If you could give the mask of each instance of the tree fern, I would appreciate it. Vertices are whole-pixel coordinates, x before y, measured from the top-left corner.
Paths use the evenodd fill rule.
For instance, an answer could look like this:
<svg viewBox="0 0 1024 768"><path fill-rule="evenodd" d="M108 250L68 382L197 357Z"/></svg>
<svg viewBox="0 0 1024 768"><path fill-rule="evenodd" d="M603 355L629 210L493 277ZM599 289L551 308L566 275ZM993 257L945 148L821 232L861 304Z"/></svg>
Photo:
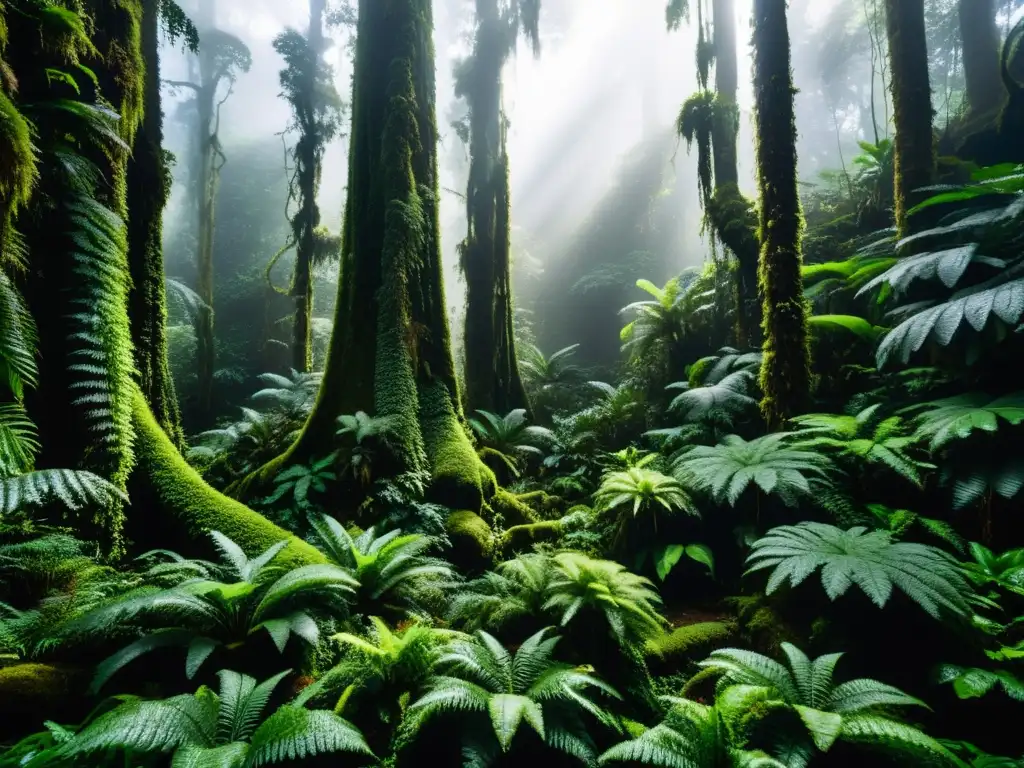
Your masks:
<svg viewBox="0 0 1024 768"><path fill-rule="evenodd" d="M789 768L786 764L768 756L765 752L743 750L736 746L718 708L675 697L664 697L670 708L663 722L633 738L612 747L599 757L599 764L623 762L667 768Z"/></svg>
<svg viewBox="0 0 1024 768"><path fill-rule="evenodd" d="M354 599L356 610L369 614L380 613L384 608L401 613L422 611L421 601L427 597L430 587L438 588L455 578L450 564L444 560L426 555L436 544L435 540L419 534L404 534L397 529L378 537L373 526L354 538L331 516L311 514L309 520L317 537L317 545L331 561L351 572L355 580L356 593Z"/></svg>
<svg viewBox="0 0 1024 768"><path fill-rule="evenodd" d="M697 446L681 454L674 463L674 474L684 487L704 492L718 503L734 506L748 488L754 487L765 494L776 496L789 506L795 506L801 498L811 495L811 480L827 481L833 466L831 460L821 453L799 449L788 444L789 434L775 433L749 441L735 435L726 436L717 446Z"/></svg>
<svg viewBox="0 0 1024 768"><path fill-rule="evenodd" d="M259 684L253 678L231 671L220 671L220 695L204 687L192 695L183 695L164 700L146 700L131 698L95 720L57 750L64 759L122 751L135 755L171 754L174 766L240 768L285 763L325 754L350 753L373 756L362 735L355 727L332 712L285 704L267 717L263 714L274 690L291 670L287 670Z"/></svg>
<svg viewBox="0 0 1024 768"><path fill-rule="evenodd" d="M548 630L543 630L529 638L512 654L491 635L479 630L475 639L454 642L449 651L436 662L434 675L426 693L410 706L411 733L418 733L428 720L443 714L475 714L489 720L489 727L471 718L463 723L463 733L468 747L485 727L503 752L508 752L521 728L529 727L553 749L583 751L591 763L595 749L580 715L586 714L603 722L607 717L595 694L619 698L614 689L592 675L556 661L553 657L559 636L548 637ZM565 713L578 715L574 718L557 717Z"/></svg>
<svg viewBox="0 0 1024 768"><path fill-rule="evenodd" d="M593 559L579 552L568 552L555 555L556 573L548 587L548 597L544 609L553 612L562 626L577 622L586 627L601 627L625 649L642 647L647 640L661 633L667 622L659 613L661 599L651 581L628 571L621 564L610 561Z"/></svg>
<svg viewBox="0 0 1024 768"><path fill-rule="evenodd" d="M880 404L875 404L853 415L819 414L809 414L790 419L799 429L794 436L794 447L806 450L832 450L843 456L886 468L920 487L921 483L921 469L934 466L915 459L910 453L911 448L917 440L909 436L901 416L879 417Z"/></svg>
<svg viewBox="0 0 1024 768"><path fill-rule="evenodd" d="M141 628L141 637L112 655L98 666L92 687L97 691L116 673L141 656L159 648L178 647L186 649L186 676L192 678L217 650L228 651L248 643L254 634L266 632L279 652L283 652L292 635L313 646L320 638L316 616L336 618L346 615L356 582L347 570L328 564L307 565L279 573L271 563L287 542L282 541L250 560L237 544L218 532L210 533L222 555L226 571L237 580L229 583L200 579L188 580L168 589L144 588L121 596L75 620L64 631L73 638L103 636L128 628Z"/></svg>
<svg viewBox="0 0 1024 768"><path fill-rule="evenodd" d="M833 674L842 653L827 654L812 660L790 643L782 643L786 659L785 665L749 650L723 649L714 652L700 666L720 672L716 698L717 706L748 701L751 694L767 705L766 711L778 711L777 702L790 709L802 725L802 732L787 732L783 721L769 730L772 743L767 750L779 757L787 755L786 764L792 768L805 766L815 751L828 752L839 739L863 743L905 758L926 756L950 765L959 765L958 760L939 743L919 730L892 718L889 713L895 707L924 706L923 702L887 684L866 678L835 684Z"/></svg>
<svg viewBox="0 0 1024 768"><path fill-rule="evenodd" d="M935 618L945 614L963 617L970 616L969 600L972 591L956 560L945 552L927 545L892 541L888 533L857 527L844 531L834 526L806 521L797 525L774 528L765 536L755 542L748 560L749 572L773 568L765 590L769 595L788 581L796 587L820 567L823 588L832 601L856 585L880 608L886 605L895 587Z"/></svg>

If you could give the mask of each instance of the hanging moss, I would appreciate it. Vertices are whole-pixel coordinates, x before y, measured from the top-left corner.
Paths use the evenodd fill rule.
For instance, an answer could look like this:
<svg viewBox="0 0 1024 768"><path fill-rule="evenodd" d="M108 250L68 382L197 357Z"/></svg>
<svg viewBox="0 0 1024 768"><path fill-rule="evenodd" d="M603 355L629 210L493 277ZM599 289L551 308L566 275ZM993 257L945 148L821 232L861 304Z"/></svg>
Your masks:
<svg viewBox="0 0 1024 768"><path fill-rule="evenodd" d="M762 314L758 293L758 267L760 244L758 233L758 215L751 201L744 197L735 183L717 185L712 199L707 203L706 214L716 237L736 257L737 327L737 337L741 346L755 346L761 343L761 318Z"/></svg>
<svg viewBox="0 0 1024 768"><path fill-rule="evenodd" d="M916 190L934 183L936 159L932 126L934 113L932 105L924 11L924 0L886 0L886 21L891 73L891 86L896 134L894 142L895 188L895 210L897 227L904 237L910 230L907 212L919 201L920 195Z"/></svg>
<svg viewBox="0 0 1024 768"><path fill-rule="evenodd" d="M764 358L760 374L760 383L764 397L760 407L771 428L777 428L806 405L810 391L810 367L806 307L804 302L801 272L801 253L802 219L797 188L796 132L793 87L790 64L790 47L785 0L756 0L754 7L754 70L756 154L760 209L760 233L759 288L763 301Z"/></svg>
<svg viewBox="0 0 1024 768"><path fill-rule="evenodd" d="M163 148L163 117L161 111L159 53L160 0L143 0L142 34L141 41L145 65L145 103L143 120L136 136L127 176L128 202L128 256L132 285L129 301L129 314L140 386L158 421L178 448L184 445L179 408L167 357L167 319L163 248L163 214L170 192L170 173Z"/></svg>
<svg viewBox="0 0 1024 768"><path fill-rule="evenodd" d="M698 149L698 178L701 204L705 205L712 195L713 186L712 143L712 132L714 121L714 95L709 91L704 90L694 94L685 101L677 119L677 133L690 145L696 142Z"/></svg>
<svg viewBox="0 0 1024 768"><path fill-rule="evenodd" d="M442 280L437 188L438 183L431 3L427 0L397 0L385 4L362 0L359 11L352 103L351 159L335 322L322 384L313 411L294 445L287 452L229 490L236 496L260 492L281 467L329 452L339 415L361 411L394 418L396 425L392 445L401 470L431 472L430 497L453 508L479 512L496 487L494 477L477 456L463 424Z"/></svg>

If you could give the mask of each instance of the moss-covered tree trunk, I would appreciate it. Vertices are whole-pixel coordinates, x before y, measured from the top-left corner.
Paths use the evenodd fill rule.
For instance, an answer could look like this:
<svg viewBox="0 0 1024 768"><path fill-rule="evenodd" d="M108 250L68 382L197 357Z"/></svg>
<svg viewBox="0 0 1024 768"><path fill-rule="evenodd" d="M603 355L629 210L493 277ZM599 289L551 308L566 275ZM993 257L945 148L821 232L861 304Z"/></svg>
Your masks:
<svg viewBox="0 0 1024 768"><path fill-rule="evenodd" d="M963 50L963 61L968 103L971 113L979 115L988 114L994 117L1006 96L1000 73L1000 37L995 14L995 0L958 0L959 25Z"/></svg>
<svg viewBox="0 0 1024 768"><path fill-rule="evenodd" d="M517 30L509 31L509 22L500 14L497 0L476 0L477 25L473 53L469 63L471 70L460 85L470 109L470 168L467 192L467 237L460 246L462 269L467 283L467 297L464 335L466 396L470 408L504 414L513 409L527 407L527 399L519 369L514 342L513 313L510 270L511 263L510 198L506 119L502 111L502 71Z"/></svg>
<svg viewBox="0 0 1024 768"><path fill-rule="evenodd" d="M292 539L283 557L295 563L323 561L317 551L238 503L215 492L188 466L158 421L134 373L133 329L141 329L164 308L157 292L137 289L129 299L128 227L123 218L130 213L126 200L129 151L143 122L147 75L142 49L143 0L91 0L85 7L96 26L86 25L100 58L79 53L97 76L96 83L82 75L77 92L61 83L55 93L46 69L67 66L63 52L40 46L40 27L31 14L17 15L15 67L22 89L20 96L38 117L36 138L41 172L36 197L20 222L31 265L27 291L40 332L40 388L29 404L44 449L36 466L88 469L129 491L130 505L110 507L75 523L81 535L98 541L109 557L123 554L132 542L149 548L169 545L185 553L206 553L206 532L214 528L234 537L251 556L280 540ZM104 119L96 112L88 122L79 119L101 103L110 104L122 117L116 127L124 146L116 146L94 127ZM139 262L130 266L153 278L162 277L159 248L136 251ZM139 345L164 345L149 336L135 339Z"/></svg>
<svg viewBox="0 0 1024 768"><path fill-rule="evenodd" d="M395 428L390 443L399 470L431 472L431 496L453 508L478 511L494 488L494 478L478 458L462 424L442 279L438 209L437 137L431 0L360 0L353 87L348 196L344 219L342 258L334 329L318 400L297 442L283 455L231 490L240 495L270 480L283 466L325 455L332 450L337 416L361 411L392 418Z"/></svg>
<svg viewBox="0 0 1024 768"><path fill-rule="evenodd" d="M738 80L738 59L735 0L713 0L713 43L715 51L715 83L716 93L713 112L712 133L713 166L715 182L714 196L708 203L708 216L718 238L734 255L737 263L736 272L737 313L736 332L740 346L757 346L761 340L761 307L758 295L758 272L759 243L751 205L739 190L737 147L739 127L739 112L737 104Z"/></svg>
<svg viewBox="0 0 1024 768"><path fill-rule="evenodd" d="M300 210L293 222L293 235L296 241L296 259L292 283L292 296L295 303L295 312L293 324L292 365L296 371L311 372L313 365L312 332L312 319L314 294L313 269L317 245L316 230L320 223L320 211L316 200L322 169L322 151L316 136L305 130L296 147L297 179L300 201ZM312 55L318 64L323 51L325 0L310 0L310 22L307 40ZM307 83L310 100L314 97L318 67L314 66L308 72L311 82ZM315 108L311 103L306 105L306 116L312 121Z"/></svg>
<svg viewBox="0 0 1024 768"><path fill-rule="evenodd" d="M786 0L755 0L753 44L757 173L760 202L760 235L762 244L759 267L759 284L763 300L764 358L759 379L763 392L762 411L771 428L781 427L785 419L797 414L808 402L810 386L810 372L806 306L804 301L801 268L802 220L797 188L796 130Z"/></svg>
<svg viewBox="0 0 1024 768"><path fill-rule="evenodd" d="M933 184L936 165L932 126L933 116L924 13L924 0L886 0L886 23L890 62L895 131L894 150L895 182L895 215L898 229L903 236L909 232L908 212L921 197L915 190Z"/></svg>
<svg viewBox="0 0 1024 768"><path fill-rule="evenodd" d="M144 115L136 135L127 175L128 221L128 256L132 285L130 297L135 358L141 389L161 426L176 445L181 446L184 441L177 399L167 360L167 318L162 236L162 215L168 198L171 181L163 150L163 120L160 91L159 33L160 0L142 0L141 43L145 70Z"/></svg>

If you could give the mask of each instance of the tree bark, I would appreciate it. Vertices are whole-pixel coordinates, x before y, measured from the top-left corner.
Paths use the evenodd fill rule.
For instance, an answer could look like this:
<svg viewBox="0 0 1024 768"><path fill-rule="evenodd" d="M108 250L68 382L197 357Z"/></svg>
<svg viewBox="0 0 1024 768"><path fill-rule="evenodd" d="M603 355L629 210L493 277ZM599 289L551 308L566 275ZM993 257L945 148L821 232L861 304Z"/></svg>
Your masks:
<svg viewBox="0 0 1024 768"><path fill-rule="evenodd" d="M713 111L712 134L712 153L715 184L714 196L708 204L708 216L718 238L733 254L737 261L736 284L736 333L740 346L757 346L761 341L762 314L758 294L758 275L759 245L752 205L739 191L737 148L739 125L739 113L737 103L738 81L738 61L735 0L713 0L713 42L715 49L715 79L716 95Z"/></svg>
<svg viewBox="0 0 1024 768"><path fill-rule="evenodd" d="M754 0L754 85L756 110L757 170L760 204L761 250L759 268L760 289L763 299L765 337L760 381L764 397L760 408L771 429L777 429L807 404L810 390L810 368L806 311L801 274L801 252L802 220L797 189L796 131L789 37L786 14L786 0Z"/></svg>
<svg viewBox="0 0 1024 768"><path fill-rule="evenodd" d="M500 17L497 0L478 0L476 37L471 62L472 72L462 89L470 109L470 168L467 195L468 235L460 247L463 271L467 285L467 302L464 334L467 399L470 409L503 413L528 406L515 352L510 270L510 192L505 117L502 111L502 70L511 49L508 22Z"/></svg>
<svg viewBox="0 0 1024 768"><path fill-rule="evenodd" d="M1000 74L1000 36L996 21L995 0L959 0L958 7L959 23L963 52L963 58L968 104L971 112L977 115L990 114L994 115L1007 97Z"/></svg>
<svg viewBox="0 0 1024 768"><path fill-rule="evenodd" d="M159 33L160 0L142 0L141 41L145 70L144 115L136 135L127 175L128 195L128 257L132 283L130 302L136 366L141 389L161 426L175 445L181 447L184 441L177 398L167 359L167 317L162 235L162 216L169 195L170 177L163 151L163 119L160 90Z"/></svg>
<svg viewBox="0 0 1024 768"><path fill-rule="evenodd" d="M895 129L894 152L895 178L895 211L898 230L903 237L911 231L907 213L922 197L916 190L934 183L936 162L932 126L933 116L924 13L924 0L886 0L886 22L891 72L891 88L893 100Z"/></svg>
<svg viewBox="0 0 1024 768"><path fill-rule="evenodd" d="M311 372L313 365L312 335L313 291L313 267L317 245L316 230L320 223L321 214L316 200L322 171L321 148L316 136L312 135L315 125L305 127L296 149L301 210L293 226L297 248L292 288L295 310L293 326L292 367L299 372ZM325 0L310 0L310 22L307 40L318 66L323 52ZM307 85L309 103L305 105L305 114L313 123L317 67L312 67Z"/></svg>
<svg viewBox="0 0 1024 768"><path fill-rule="evenodd" d="M441 267L431 0L360 0L353 91L348 197L344 217L342 258L335 321L325 372L316 404L297 442L283 455L231 489L235 495L250 492L270 480L282 467L331 452L338 415L362 411L393 419L392 458L398 470L431 472L430 497L454 509L481 511L485 497L494 493L494 476L479 460L460 420L459 392L452 355Z"/></svg>

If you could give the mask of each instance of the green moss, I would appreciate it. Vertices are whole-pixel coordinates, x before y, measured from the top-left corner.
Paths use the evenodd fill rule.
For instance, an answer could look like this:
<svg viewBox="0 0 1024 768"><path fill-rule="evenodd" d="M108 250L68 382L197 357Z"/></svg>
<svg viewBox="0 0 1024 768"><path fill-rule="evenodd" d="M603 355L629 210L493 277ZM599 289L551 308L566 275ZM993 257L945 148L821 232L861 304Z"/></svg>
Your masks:
<svg viewBox="0 0 1024 768"><path fill-rule="evenodd" d="M90 676L89 670L67 666L37 663L24 663L0 668L0 702L3 702L4 711L8 713L23 711L47 712L46 705L70 696L80 695Z"/></svg>
<svg viewBox="0 0 1024 768"><path fill-rule="evenodd" d="M447 534L452 543L451 560L464 568L472 569L483 568L490 562L494 549L494 539L491 527L478 515L468 509L450 513L446 525Z"/></svg>
<svg viewBox="0 0 1024 768"><path fill-rule="evenodd" d="M489 447L478 448L478 454L483 463L494 472L498 484L502 486L510 484L520 476L520 472L513 459L499 451Z"/></svg>
<svg viewBox="0 0 1024 768"><path fill-rule="evenodd" d="M532 524L538 522L537 516L532 508L523 501L522 497L518 497L505 489L499 488L490 502L493 512L499 515L505 527L511 527Z"/></svg>
<svg viewBox="0 0 1024 768"><path fill-rule="evenodd" d="M28 202L38 175L35 154L32 143L31 127L8 96L0 88L0 235L4 234L9 217L15 215L20 207Z"/></svg>
<svg viewBox="0 0 1024 768"><path fill-rule="evenodd" d="M137 435L138 466L133 481L131 496L135 504L130 529L138 540L146 539L148 545L168 547L167 535L186 554L204 548L207 531L217 530L234 540L251 557L285 538L291 541L276 560L283 566L295 566L325 561L323 555L309 544L293 536L242 504L212 489L184 459L158 424L140 391L135 389L133 420Z"/></svg>
<svg viewBox="0 0 1024 768"><path fill-rule="evenodd" d="M563 529L560 521L555 520L512 526L505 531L500 545L504 553L529 551L535 543L556 540L562 535Z"/></svg>
<svg viewBox="0 0 1024 768"><path fill-rule="evenodd" d="M554 519L562 517L562 511L566 502L560 497L541 490L516 495L519 502L530 507L544 519Z"/></svg>
<svg viewBox="0 0 1024 768"><path fill-rule="evenodd" d="M703 658L710 650L727 645L737 633L737 625L729 622L702 622L680 627L652 639L646 645L647 656L656 658L660 661L677 663L686 660L697 661L699 657Z"/></svg>

